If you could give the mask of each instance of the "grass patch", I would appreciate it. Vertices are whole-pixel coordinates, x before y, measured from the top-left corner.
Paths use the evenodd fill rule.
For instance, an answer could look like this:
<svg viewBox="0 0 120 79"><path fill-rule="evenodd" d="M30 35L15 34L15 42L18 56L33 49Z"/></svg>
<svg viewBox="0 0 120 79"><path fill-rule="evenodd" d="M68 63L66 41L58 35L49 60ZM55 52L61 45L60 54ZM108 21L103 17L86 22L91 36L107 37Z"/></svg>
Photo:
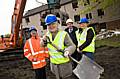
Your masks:
<svg viewBox="0 0 120 79"><path fill-rule="evenodd" d="M100 40L96 40L96 48L105 46L112 47L120 47L120 35L116 36L115 34L113 37L107 38Z"/></svg>

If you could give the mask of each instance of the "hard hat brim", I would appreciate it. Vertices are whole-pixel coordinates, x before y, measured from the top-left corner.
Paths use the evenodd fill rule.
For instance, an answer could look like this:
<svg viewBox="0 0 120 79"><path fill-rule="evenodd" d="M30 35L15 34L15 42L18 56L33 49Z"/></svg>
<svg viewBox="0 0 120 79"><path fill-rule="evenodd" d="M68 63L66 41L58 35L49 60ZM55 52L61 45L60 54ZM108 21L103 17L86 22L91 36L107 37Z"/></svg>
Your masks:
<svg viewBox="0 0 120 79"><path fill-rule="evenodd" d="M30 32L34 30L34 31L38 31L35 29L31 29Z"/></svg>

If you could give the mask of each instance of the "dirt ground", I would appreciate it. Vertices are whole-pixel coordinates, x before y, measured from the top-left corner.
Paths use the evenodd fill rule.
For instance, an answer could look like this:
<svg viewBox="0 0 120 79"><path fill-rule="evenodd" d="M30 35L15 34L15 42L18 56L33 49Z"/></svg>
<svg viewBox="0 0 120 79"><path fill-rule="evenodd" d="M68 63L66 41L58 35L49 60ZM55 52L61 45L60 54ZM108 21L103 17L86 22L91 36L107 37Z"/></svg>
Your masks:
<svg viewBox="0 0 120 79"><path fill-rule="evenodd" d="M101 65L105 70L103 74L101 75L101 79L120 79L120 60L119 62L120 56L120 46L119 48L107 47L100 47L102 48L97 48L95 55L95 61ZM0 61L0 79L35 79L34 77L35 75L33 70L32 70L30 62L26 59L25 58L20 60L19 59L8 61ZM49 65L48 64L46 68L47 72L46 71L47 75L47 79L55 79L55 77L50 71Z"/></svg>
<svg viewBox="0 0 120 79"><path fill-rule="evenodd" d="M95 54L95 61L101 65L104 69L105 70L103 76L102 74L102 78L100 79L120 79L120 60L119 62L120 58L120 46L119 48L107 47L101 47L103 48L98 48Z"/></svg>

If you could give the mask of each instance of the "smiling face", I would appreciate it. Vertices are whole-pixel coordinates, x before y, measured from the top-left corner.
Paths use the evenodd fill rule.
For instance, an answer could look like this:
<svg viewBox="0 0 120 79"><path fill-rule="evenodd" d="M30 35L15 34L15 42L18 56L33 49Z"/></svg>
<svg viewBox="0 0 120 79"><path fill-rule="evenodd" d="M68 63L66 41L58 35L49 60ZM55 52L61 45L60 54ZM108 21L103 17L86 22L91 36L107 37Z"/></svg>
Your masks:
<svg viewBox="0 0 120 79"><path fill-rule="evenodd" d="M31 32L31 36L35 37L36 35L37 37L37 31L33 30Z"/></svg>
<svg viewBox="0 0 120 79"><path fill-rule="evenodd" d="M51 32L56 32L58 28L58 24L59 23L55 22L48 25L48 30Z"/></svg>
<svg viewBox="0 0 120 79"><path fill-rule="evenodd" d="M70 28L72 28L73 24L74 23L70 22L68 24L67 22L67 27Z"/></svg>
<svg viewBox="0 0 120 79"><path fill-rule="evenodd" d="M79 26L81 28L86 28L88 25L88 23L80 23Z"/></svg>

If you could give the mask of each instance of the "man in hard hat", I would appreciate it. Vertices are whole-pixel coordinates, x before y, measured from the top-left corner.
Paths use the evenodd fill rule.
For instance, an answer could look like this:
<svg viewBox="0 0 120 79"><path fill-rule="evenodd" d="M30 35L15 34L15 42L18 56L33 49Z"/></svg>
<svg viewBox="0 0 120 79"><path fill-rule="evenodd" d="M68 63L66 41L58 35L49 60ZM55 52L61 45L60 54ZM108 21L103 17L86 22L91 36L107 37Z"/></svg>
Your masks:
<svg viewBox="0 0 120 79"><path fill-rule="evenodd" d="M65 28L66 33L67 31L72 40L75 45L77 45L77 41L75 33L76 30L77 32L77 27L73 26L73 20L71 19L67 19L66 23L67 27L66 30Z"/></svg>
<svg viewBox="0 0 120 79"><path fill-rule="evenodd" d="M93 60L94 58L93 59L93 54L95 51L95 39L96 35L94 30L93 27L89 27L89 22L87 18L81 18L79 22L79 27L80 29L81 27L82 31L81 33L79 29L78 30L77 32L76 30L76 35L78 42L77 51L80 52L84 54Z"/></svg>
<svg viewBox="0 0 120 79"><path fill-rule="evenodd" d="M66 22L67 28L65 30L69 35L71 38L73 42L76 46L76 48L78 43L77 40L75 32L79 29L77 27L73 26L73 20L69 18L69 20L68 18ZM76 60L80 60L81 56L82 55L78 53L76 49L75 51L72 55L72 57L76 59ZM73 70L77 65L77 63L73 61Z"/></svg>
<svg viewBox="0 0 120 79"><path fill-rule="evenodd" d="M47 79L46 76L45 68L46 64L45 58L48 57L48 48L44 47L41 47L40 40L41 42L41 40L37 33L37 30L33 25L30 29L31 38L26 41L24 48L24 54L26 58L30 61L31 61L33 68L35 71L36 76L35 79Z"/></svg>
<svg viewBox="0 0 120 79"><path fill-rule="evenodd" d="M46 35L49 39L49 43L47 43L47 48L48 46L49 51L51 66L51 71L55 74L56 78L57 79L74 79L70 77L72 74L72 66L70 61L69 56L70 55L74 52L76 47L75 46L71 39L70 38L67 32L59 30L58 27L58 22L56 16L52 14L48 15L47 15L45 19L45 22L47 26L48 31ZM56 45L59 49L63 50L64 52L59 51L59 50L52 45L52 44Z"/></svg>

